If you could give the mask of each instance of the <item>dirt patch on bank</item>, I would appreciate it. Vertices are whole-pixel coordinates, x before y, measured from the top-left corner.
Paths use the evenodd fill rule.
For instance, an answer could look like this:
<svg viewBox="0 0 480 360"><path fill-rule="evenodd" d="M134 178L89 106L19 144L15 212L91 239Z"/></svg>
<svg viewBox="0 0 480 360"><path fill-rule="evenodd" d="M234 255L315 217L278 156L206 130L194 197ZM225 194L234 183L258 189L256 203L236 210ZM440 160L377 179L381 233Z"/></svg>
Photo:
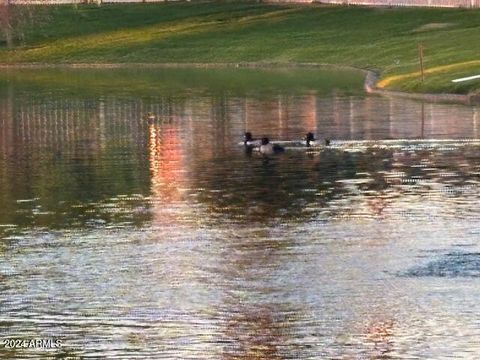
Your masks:
<svg viewBox="0 0 480 360"><path fill-rule="evenodd" d="M364 84L365 91L370 94L374 94L419 100L436 103L458 103L468 105L475 105L480 104L480 93L470 94L464 95L443 93L437 94L408 93L406 92L394 91L381 89L376 86L379 76L374 71L367 71Z"/></svg>

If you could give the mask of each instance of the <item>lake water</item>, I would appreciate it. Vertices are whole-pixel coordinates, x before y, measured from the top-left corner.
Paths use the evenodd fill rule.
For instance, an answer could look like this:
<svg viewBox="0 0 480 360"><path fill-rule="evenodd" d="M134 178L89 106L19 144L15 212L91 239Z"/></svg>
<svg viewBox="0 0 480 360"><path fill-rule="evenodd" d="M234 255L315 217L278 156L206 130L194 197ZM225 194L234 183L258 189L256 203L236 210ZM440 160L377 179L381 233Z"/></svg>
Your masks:
<svg viewBox="0 0 480 360"><path fill-rule="evenodd" d="M476 358L480 352L480 206L480 142L465 141L480 138L480 108L456 105L426 104L414 101L365 96L362 92L362 74L348 71L317 70L179 69L127 70L27 70L6 72L0 76L0 317L0 358L249 359L409 359ZM246 130L278 140L300 139L307 131L334 140L330 149L287 149L286 153L267 160L255 153L248 155L238 143ZM6 339L61 339L61 348L4 348ZM152 124L141 118L150 111L158 117ZM416 139L420 141L386 141L394 139Z"/></svg>

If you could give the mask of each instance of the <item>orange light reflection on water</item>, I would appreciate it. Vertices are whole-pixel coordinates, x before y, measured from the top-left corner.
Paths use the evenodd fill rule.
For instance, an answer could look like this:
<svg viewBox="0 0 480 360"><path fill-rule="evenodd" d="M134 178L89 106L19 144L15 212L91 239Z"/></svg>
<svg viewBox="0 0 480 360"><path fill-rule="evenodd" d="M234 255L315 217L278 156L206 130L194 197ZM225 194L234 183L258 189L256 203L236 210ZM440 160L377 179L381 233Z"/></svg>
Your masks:
<svg viewBox="0 0 480 360"><path fill-rule="evenodd" d="M154 222L170 222L175 220L176 216L172 214L166 218L165 212L161 211L166 204L172 204L180 202L182 198L182 194L181 189L186 180L183 169L184 169L185 153L181 145L180 132L177 126L169 124L159 126L154 124L150 124L148 129L149 147L149 161L151 177L151 191L156 207L154 211Z"/></svg>

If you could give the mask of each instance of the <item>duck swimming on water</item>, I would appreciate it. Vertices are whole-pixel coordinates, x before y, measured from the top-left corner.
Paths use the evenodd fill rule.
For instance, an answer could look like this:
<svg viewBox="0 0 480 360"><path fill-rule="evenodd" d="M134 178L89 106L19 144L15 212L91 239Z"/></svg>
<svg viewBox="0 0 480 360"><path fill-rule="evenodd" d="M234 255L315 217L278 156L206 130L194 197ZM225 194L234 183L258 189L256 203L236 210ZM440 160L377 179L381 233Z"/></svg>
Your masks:
<svg viewBox="0 0 480 360"><path fill-rule="evenodd" d="M260 153L264 155L271 155L281 153L282 153L286 150L281 146L277 144L271 144L268 137L263 137L261 140L261 144L259 148Z"/></svg>
<svg viewBox="0 0 480 360"><path fill-rule="evenodd" d="M312 132L308 132L305 137L305 144L308 148L309 147L314 144L311 143L316 141L316 140L313 133Z"/></svg>
<svg viewBox="0 0 480 360"><path fill-rule="evenodd" d="M259 139L254 139L251 132L245 132L244 137L244 145L246 146L257 147L261 145L261 140Z"/></svg>
<svg viewBox="0 0 480 360"><path fill-rule="evenodd" d="M253 150L257 150L264 154L273 154L282 152L286 149L278 144L290 146L289 148L314 147L321 147L330 145L330 139L324 139L323 142L316 139L313 132L308 132L302 140L290 140L276 141L270 142L269 137L264 137L260 139L254 138L253 137L251 132L245 132L244 137L244 141L238 144L244 144L247 153L251 154Z"/></svg>
<svg viewBox="0 0 480 360"><path fill-rule="evenodd" d="M317 139L315 139L314 135L312 132L308 132L305 136L305 146L308 147L317 145ZM324 141L324 145L327 146L331 145L330 144L330 139L325 139Z"/></svg>

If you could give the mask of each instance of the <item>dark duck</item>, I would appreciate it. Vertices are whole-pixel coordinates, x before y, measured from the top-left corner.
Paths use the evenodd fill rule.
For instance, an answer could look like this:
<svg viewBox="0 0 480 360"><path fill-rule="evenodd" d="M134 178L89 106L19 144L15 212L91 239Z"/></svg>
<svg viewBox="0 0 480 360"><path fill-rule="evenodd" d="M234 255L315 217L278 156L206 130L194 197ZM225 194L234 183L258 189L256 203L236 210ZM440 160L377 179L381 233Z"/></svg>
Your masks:
<svg viewBox="0 0 480 360"><path fill-rule="evenodd" d="M314 135L312 132L308 132L305 136L305 146L307 147L316 146L318 143L317 139L315 139ZM330 144L330 139L325 139L324 141L324 145L327 146L331 145Z"/></svg>

